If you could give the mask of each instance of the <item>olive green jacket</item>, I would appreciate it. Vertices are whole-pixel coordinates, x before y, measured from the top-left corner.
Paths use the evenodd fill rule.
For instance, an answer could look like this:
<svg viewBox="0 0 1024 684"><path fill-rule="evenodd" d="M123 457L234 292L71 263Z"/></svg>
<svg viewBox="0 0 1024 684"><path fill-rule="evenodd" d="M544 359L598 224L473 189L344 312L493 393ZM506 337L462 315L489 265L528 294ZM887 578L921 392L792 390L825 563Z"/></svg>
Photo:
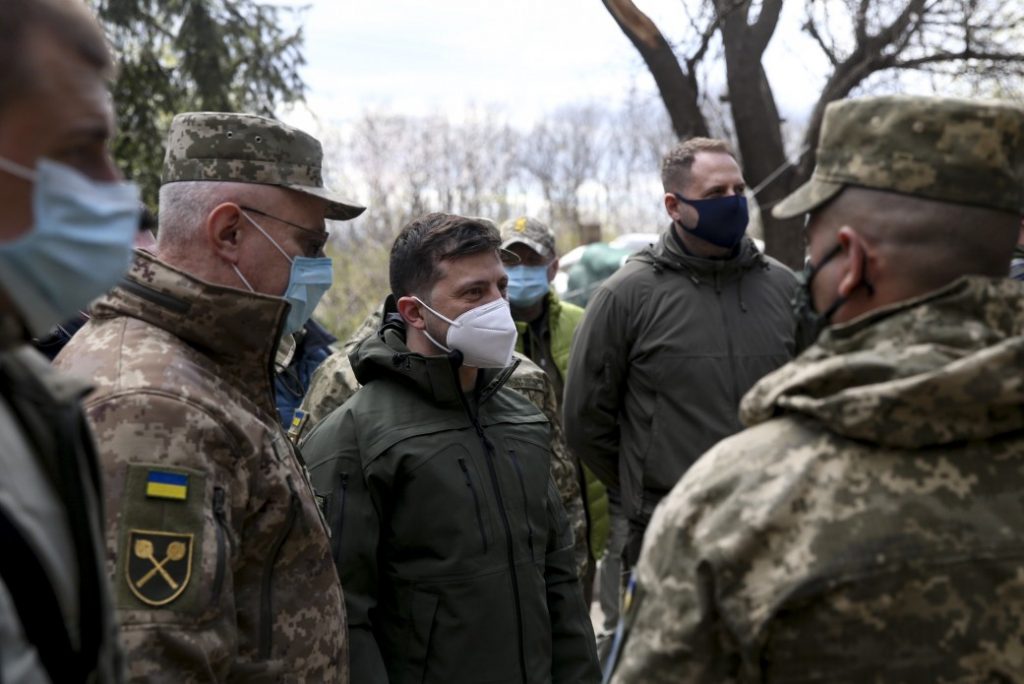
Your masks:
<svg viewBox="0 0 1024 684"><path fill-rule="evenodd" d="M350 622L352 681L369 684L489 682L497 683L594 682L600 680L592 629L574 567L572 535L550 473L550 444L546 419L528 400L502 386L512 369L482 371L477 390L469 396L462 393L454 360L447 356L426 357L410 352L404 342L404 324L391 315L380 331L360 344L350 356L361 389L314 428L301 445L332 532L332 548L345 593Z"/></svg>
<svg viewBox="0 0 1024 684"><path fill-rule="evenodd" d="M572 349L564 406L565 427L569 446L609 488L621 487L624 514L641 530L658 502L702 453L721 439L741 430L737 409L742 396L757 380L794 357L797 347L797 322L790 305L798 283L789 268L759 252L751 239L745 238L734 257L718 261L685 255L666 230L658 244L639 253L600 286L589 304Z"/></svg>
<svg viewBox="0 0 1024 684"><path fill-rule="evenodd" d="M561 300L552 288L547 297L548 328L550 336L551 355L564 384L568 373L569 357L575 331L583 319L584 311L581 307ZM595 558L599 558L603 552L608 537L610 524L608 497L605 487L587 466L580 463L583 476L581 484L584 489L588 527L588 544L591 555ZM524 353L523 337L528 334L529 323L516 322L518 335L516 352ZM563 397L558 397L559 408L561 408Z"/></svg>

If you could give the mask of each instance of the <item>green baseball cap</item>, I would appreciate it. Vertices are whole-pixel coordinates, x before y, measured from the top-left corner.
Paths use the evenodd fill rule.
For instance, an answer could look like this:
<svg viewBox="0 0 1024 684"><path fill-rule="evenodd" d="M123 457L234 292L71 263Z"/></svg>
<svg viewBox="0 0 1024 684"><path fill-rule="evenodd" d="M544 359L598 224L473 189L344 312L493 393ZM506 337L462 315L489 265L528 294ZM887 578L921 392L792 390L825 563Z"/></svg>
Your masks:
<svg viewBox="0 0 1024 684"><path fill-rule="evenodd" d="M545 224L534 218L523 216L506 221L501 227L500 233L502 242L501 247L505 250L515 244L523 244L533 250L546 259L553 260L556 256L556 242L554 232Z"/></svg>
<svg viewBox="0 0 1024 684"><path fill-rule="evenodd" d="M1024 109L1006 102L915 96L882 96L835 101L826 107L818 144L816 165L811 179L775 206L772 212L776 218L790 218L809 212L825 204L847 186L876 189L936 200L1020 212L1024 206Z"/></svg>
<svg viewBox="0 0 1024 684"><path fill-rule="evenodd" d="M342 199L324 187L322 172L323 151L319 141L302 131L275 120L250 114L215 112L190 112L176 115L171 122L162 174L162 184L183 181L223 181L274 185L327 200L326 218L336 220L352 220L365 211L365 207Z"/></svg>

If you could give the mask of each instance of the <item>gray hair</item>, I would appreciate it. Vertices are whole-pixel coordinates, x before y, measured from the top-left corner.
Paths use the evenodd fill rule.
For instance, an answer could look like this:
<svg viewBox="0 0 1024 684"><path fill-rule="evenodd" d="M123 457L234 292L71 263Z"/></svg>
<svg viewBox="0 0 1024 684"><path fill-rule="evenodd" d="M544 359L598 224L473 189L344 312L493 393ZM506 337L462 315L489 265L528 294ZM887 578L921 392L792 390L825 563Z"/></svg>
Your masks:
<svg viewBox="0 0 1024 684"><path fill-rule="evenodd" d="M220 204L231 201L244 203L252 194L252 185L241 183L213 181L181 181L166 184L161 187L159 193L159 212L158 251L173 250L186 250L188 245L193 242L205 223L207 216Z"/></svg>

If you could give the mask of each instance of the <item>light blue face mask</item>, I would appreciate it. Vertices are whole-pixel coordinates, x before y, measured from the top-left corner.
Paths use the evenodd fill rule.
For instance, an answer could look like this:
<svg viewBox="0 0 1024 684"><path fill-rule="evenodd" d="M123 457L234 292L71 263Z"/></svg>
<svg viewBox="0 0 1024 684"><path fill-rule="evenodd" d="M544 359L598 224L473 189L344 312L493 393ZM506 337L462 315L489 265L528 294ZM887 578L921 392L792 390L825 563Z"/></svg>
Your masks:
<svg viewBox="0 0 1024 684"><path fill-rule="evenodd" d="M509 278L508 285L508 299L513 306L523 308L535 304L549 292L548 266L513 266L506 269Z"/></svg>
<svg viewBox="0 0 1024 684"><path fill-rule="evenodd" d="M46 334L53 326L74 316L94 299L113 287L130 267L134 239L139 227L141 208L138 187L131 183L94 181L71 167L46 159L40 159L34 170L0 157L0 170L33 183L33 226L27 233L9 242L0 243L0 283L19 312L30 333L38 337Z"/></svg>
<svg viewBox="0 0 1024 684"><path fill-rule="evenodd" d="M247 213L241 212L275 247L291 264L291 268L288 285L282 297L291 305L282 334L286 335L298 332L311 317L324 293L331 288L333 280L332 259L325 257L310 258L301 256L290 257L270 235ZM256 292L234 264L235 272L250 291Z"/></svg>

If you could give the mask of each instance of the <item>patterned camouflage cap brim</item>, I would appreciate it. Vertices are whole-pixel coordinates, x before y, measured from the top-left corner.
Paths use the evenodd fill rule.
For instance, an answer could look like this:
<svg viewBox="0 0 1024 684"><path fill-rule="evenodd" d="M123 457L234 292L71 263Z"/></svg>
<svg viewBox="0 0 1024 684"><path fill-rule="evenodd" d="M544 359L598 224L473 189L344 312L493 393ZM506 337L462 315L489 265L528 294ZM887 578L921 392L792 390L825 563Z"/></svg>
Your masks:
<svg viewBox="0 0 1024 684"><path fill-rule="evenodd" d="M224 181L275 185L327 200L326 219L349 220L360 215L366 207L341 199L324 187L322 172L323 153L321 145L314 137L281 122L250 114L207 112L192 112L175 115L170 127L161 183L184 181Z"/></svg>
<svg viewBox="0 0 1024 684"><path fill-rule="evenodd" d="M505 222L500 229L502 243L501 248L506 249L515 244L523 244L533 250L546 259L551 260L556 257L556 246L554 233L548 226L536 219L528 217L519 217Z"/></svg>
<svg viewBox="0 0 1024 684"><path fill-rule="evenodd" d="M895 192L936 200L1018 212L1024 205L1024 110L1008 103L914 96L886 96L836 101L826 107L817 152L817 163L811 179L773 208L775 218L789 218L814 210L838 194L847 185Z"/></svg>

